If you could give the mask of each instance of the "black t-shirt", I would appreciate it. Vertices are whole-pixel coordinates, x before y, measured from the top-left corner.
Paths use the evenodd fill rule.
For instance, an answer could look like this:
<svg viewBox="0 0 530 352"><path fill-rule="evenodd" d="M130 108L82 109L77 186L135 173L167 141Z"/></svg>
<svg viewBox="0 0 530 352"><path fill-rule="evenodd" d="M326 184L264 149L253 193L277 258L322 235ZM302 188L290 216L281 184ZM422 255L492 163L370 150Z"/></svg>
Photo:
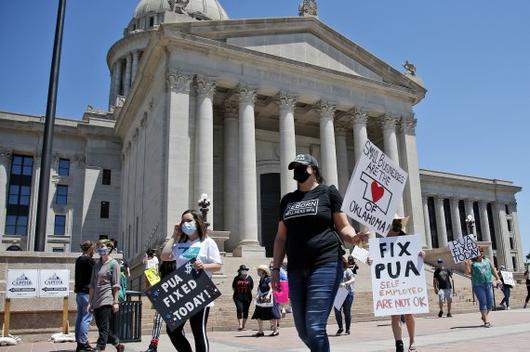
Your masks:
<svg viewBox="0 0 530 352"><path fill-rule="evenodd" d="M75 268L75 280L74 293L89 293L89 285L91 280L93 267L94 267L95 263L94 259L85 255L81 255L83 256L78 257L76 261Z"/></svg>
<svg viewBox="0 0 530 352"><path fill-rule="evenodd" d="M288 270L302 270L337 261L340 255L340 243L334 227L333 214L340 212L343 200L335 186L320 185L308 192L295 191L284 196L281 201L280 212L280 218L287 227L287 234L286 253L288 257Z"/></svg>
<svg viewBox="0 0 530 352"><path fill-rule="evenodd" d="M524 274L526 277L526 285L529 286L530 286L530 274L528 270L527 271L526 270Z"/></svg>
<svg viewBox="0 0 530 352"><path fill-rule="evenodd" d="M253 280L251 276L248 276L244 278L238 275L234 279L232 285L233 291L234 289L233 297L235 300L247 302L251 302L252 300Z"/></svg>
<svg viewBox="0 0 530 352"><path fill-rule="evenodd" d="M434 273L434 278L437 280L439 289L451 289L452 287L451 281L452 275L452 274L451 270L444 268L443 269L437 268Z"/></svg>

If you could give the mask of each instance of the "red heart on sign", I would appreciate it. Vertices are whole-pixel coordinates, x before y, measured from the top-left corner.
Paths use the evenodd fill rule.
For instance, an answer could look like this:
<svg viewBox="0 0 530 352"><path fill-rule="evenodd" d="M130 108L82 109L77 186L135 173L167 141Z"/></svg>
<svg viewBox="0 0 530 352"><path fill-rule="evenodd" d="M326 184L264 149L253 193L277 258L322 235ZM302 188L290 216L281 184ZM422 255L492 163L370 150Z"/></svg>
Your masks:
<svg viewBox="0 0 530 352"><path fill-rule="evenodd" d="M375 181L374 180L371 184L371 189L373 202L375 203L380 200L383 196L385 191L384 187L381 186Z"/></svg>

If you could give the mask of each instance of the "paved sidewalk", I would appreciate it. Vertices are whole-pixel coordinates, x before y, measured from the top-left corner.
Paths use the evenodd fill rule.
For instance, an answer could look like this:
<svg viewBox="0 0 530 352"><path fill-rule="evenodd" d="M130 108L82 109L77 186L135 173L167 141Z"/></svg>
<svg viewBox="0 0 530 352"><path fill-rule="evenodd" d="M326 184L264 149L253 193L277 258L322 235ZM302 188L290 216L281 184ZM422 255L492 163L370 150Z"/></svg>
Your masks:
<svg viewBox="0 0 530 352"><path fill-rule="evenodd" d="M425 351L433 352L448 351L468 351L475 346L478 350L497 351L530 351L530 310L494 311L491 317L493 327L488 329L481 326L480 318L478 313L456 315L452 318L422 317L417 319L417 344L418 352ZM297 352L308 351L299 340L294 328L284 328L278 337L267 337L256 338L251 336L255 331L232 332L213 332L209 334L211 352L244 352L248 351L267 352L280 349L284 352ZM335 352L357 351L362 352L392 352L394 344L389 323L378 322L353 323L351 336L330 336L331 350ZM23 343L17 346L7 347L0 347L0 352L25 352L29 351L40 352L54 351L69 352L75 350L75 344L68 343L62 344L54 344L46 342L38 343ZM132 343L126 345L126 351L135 352L140 352L145 350L149 342L149 337L145 336L142 343ZM166 335L163 334L159 350L161 352L175 351ZM336 326L328 326L328 333L333 334L336 330ZM115 350L110 346L106 350L111 352Z"/></svg>

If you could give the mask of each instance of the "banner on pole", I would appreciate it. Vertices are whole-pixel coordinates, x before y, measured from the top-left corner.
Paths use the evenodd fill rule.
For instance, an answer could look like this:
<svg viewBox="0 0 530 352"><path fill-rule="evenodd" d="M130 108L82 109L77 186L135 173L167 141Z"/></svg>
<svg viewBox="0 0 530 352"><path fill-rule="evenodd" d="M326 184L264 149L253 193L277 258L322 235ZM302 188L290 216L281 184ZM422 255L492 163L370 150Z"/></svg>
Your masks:
<svg viewBox="0 0 530 352"><path fill-rule="evenodd" d="M38 270L34 269L25 270L23 269L8 269L7 281L6 286L6 298L33 298L38 296Z"/></svg>
<svg viewBox="0 0 530 352"><path fill-rule="evenodd" d="M397 163L385 154L378 148L371 141L367 140L362 151L360 159L356 165L343 201L342 210L350 217L358 222L367 226L372 230L386 237L394 216L399 206L408 175Z"/></svg>
<svg viewBox="0 0 530 352"><path fill-rule="evenodd" d="M68 269L54 270L42 269L44 270L40 270L39 277L39 295L41 298L56 297L68 297L69 293L69 288L70 272Z"/></svg>
<svg viewBox="0 0 530 352"><path fill-rule="evenodd" d="M460 239L454 241L450 241L448 245L454 262L457 264L462 262L468 259L471 259L479 256L480 254L479 248L477 243L475 240L473 235L467 235Z"/></svg>
<svg viewBox="0 0 530 352"><path fill-rule="evenodd" d="M415 235L409 235L383 238L373 238L369 240L370 248L370 255L373 260L371 268L373 299L374 316L383 316L409 314L428 313L429 309L423 258L419 256L422 246L421 236Z"/></svg>
<svg viewBox="0 0 530 352"><path fill-rule="evenodd" d="M203 270L199 271L195 270L191 261L190 261L166 277L146 291L146 294L153 304L155 308L165 321L169 328L173 330L182 324L196 313L218 298L221 294L213 282Z"/></svg>

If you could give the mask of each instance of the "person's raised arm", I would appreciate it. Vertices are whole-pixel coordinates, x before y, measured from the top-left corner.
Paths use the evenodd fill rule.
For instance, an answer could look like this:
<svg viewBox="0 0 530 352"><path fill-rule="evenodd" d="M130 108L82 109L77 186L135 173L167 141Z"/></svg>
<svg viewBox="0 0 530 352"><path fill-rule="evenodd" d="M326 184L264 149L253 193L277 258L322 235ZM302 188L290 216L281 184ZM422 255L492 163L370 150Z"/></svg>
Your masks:
<svg viewBox="0 0 530 352"><path fill-rule="evenodd" d="M181 233L180 227L177 223L174 228L174 232L171 238L169 238L164 247L162 251L160 256L162 261L170 261L174 260L172 250L173 252L173 245L179 240L177 240Z"/></svg>

